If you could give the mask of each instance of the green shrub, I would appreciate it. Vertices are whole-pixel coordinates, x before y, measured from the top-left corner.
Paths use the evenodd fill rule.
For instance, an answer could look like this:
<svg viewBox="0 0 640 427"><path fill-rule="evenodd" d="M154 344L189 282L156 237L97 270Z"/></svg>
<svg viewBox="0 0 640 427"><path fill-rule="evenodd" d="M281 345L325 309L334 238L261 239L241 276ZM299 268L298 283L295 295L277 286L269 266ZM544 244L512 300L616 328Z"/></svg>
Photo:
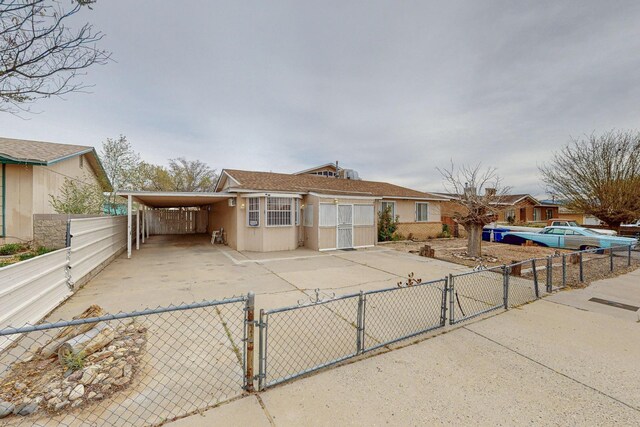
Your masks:
<svg viewBox="0 0 640 427"><path fill-rule="evenodd" d="M11 243L0 246L0 255L6 256L7 255L13 255L25 249L25 247L23 244L15 243Z"/></svg>
<svg viewBox="0 0 640 427"><path fill-rule="evenodd" d="M63 356L63 363L67 368L73 370L71 371L76 371L82 369L85 365L85 356L83 352L75 354L70 352Z"/></svg>
<svg viewBox="0 0 640 427"><path fill-rule="evenodd" d="M389 207L378 213L378 241L384 241L401 240L393 237L397 229L398 217L397 215L394 219L391 213L391 208Z"/></svg>
<svg viewBox="0 0 640 427"><path fill-rule="evenodd" d="M41 246L36 249L19 255L18 256L19 261L22 261L33 258L37 256L43 255L49 252L53 251L53 249L46 248L46 247Z"/></svg>

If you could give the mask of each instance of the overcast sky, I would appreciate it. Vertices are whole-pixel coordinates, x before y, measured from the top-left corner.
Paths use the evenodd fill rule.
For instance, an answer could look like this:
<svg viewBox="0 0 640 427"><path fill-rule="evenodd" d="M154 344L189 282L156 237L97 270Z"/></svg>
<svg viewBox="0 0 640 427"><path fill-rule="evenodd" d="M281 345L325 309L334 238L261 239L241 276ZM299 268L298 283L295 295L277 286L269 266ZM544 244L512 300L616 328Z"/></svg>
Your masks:
<svg viewBox="0 0 640 427"><path fill-rule="evenodd" d="M453 162L493 165L516 192L545 193L538 179L537 166L572 136L618 128L640 128L640 1L562 1L502 2L480 1L321 1L191 2L101 0L81 16L107 35L101 45L112 52L116 62L90 69L83 81L95 85L89 94L71 94L64 100L48 99L33 106L41 113L23 119L0 113L0 136L97 146L106 138L125 134L146 161L162 164L176 156L203 160L213 167L290 172L335 160L358 171L364 179L383 180L421 190L442 191L442 180L435 168Z"/></svg>

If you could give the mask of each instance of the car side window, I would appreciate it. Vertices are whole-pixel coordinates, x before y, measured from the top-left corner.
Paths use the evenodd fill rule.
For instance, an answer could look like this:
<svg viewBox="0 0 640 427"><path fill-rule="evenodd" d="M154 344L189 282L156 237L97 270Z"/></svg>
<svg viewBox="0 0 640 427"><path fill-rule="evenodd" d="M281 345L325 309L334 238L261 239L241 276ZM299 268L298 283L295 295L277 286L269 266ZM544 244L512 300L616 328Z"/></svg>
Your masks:
<svg viewBox="0 0 640 427"><path fill-rule="evenodd" d="M552 228L548 230L546 234L560 235L564 235L565 234L565 230L557 228Z"/></svg>

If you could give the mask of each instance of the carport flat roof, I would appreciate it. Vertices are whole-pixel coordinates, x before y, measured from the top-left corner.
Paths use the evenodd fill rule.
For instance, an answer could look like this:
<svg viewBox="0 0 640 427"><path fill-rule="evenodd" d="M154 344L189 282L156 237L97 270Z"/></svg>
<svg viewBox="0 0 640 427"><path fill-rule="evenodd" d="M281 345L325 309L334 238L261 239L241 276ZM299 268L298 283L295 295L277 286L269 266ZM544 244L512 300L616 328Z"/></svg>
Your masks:
<svg viewBox="0 0 640 427"><path fill-rule="evenodd" d="M117 192L117 195L128 199L129 198L150 207L157 208L184 207L191 207L204 205L231 198L236 196L233 194L222 192L160 192L138 191L126 191L122 192Z"/></svg>

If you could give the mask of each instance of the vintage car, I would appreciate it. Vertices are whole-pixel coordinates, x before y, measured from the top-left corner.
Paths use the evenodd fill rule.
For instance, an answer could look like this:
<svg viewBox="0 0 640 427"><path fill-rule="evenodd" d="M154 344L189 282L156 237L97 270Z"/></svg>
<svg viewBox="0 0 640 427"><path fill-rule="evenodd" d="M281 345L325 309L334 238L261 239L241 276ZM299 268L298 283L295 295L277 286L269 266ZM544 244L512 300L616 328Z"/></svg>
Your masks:
<svg viewBox="0 0 640 427"><path fill-rule="evenodd" d="M605 248L627 246L635 247L638 243L637 239L631 238L605 235L589 229L581 227L559 226L544 227L540 232L520 232L514 231L505 233L502 238L502 243L515 244L522 244L527 241L531 241L540 246L559 248L584 250L585 249Z"/></svg>
<svg viewBox="0 0 640 427"><path fill-rule="evenodd" d="M579 227L583 227L574 221L558 219L551 219L547 221L547 226L562 226ZM588 228L589 230L597 232L601 234L609 235L613 236L618 235L616 231L605 229L598 229Z"/></svg>

